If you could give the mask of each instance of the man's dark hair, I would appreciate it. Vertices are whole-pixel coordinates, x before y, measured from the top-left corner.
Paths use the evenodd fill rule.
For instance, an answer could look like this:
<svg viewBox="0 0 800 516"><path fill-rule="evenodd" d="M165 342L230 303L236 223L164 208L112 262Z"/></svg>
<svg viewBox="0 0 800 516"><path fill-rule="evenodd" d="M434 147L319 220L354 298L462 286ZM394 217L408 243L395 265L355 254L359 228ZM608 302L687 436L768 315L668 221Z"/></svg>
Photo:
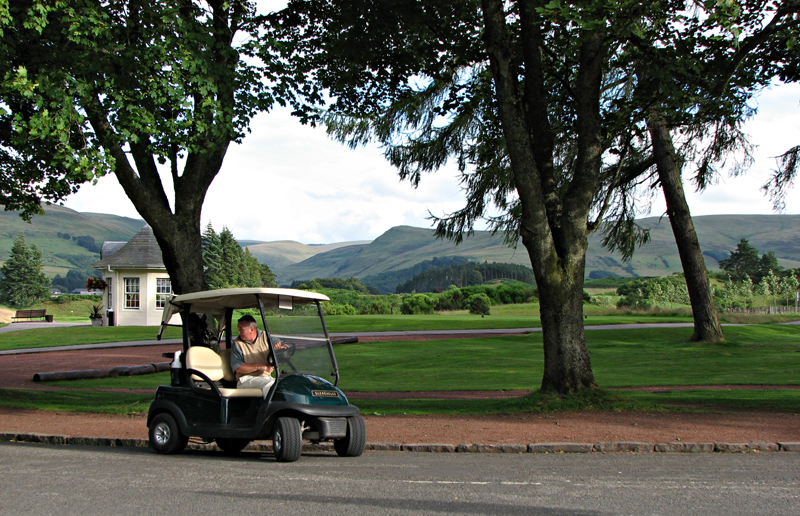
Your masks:
<svg viewBox="0 0 800 516"><path fill-rule="evenodd" d="M244 323L248 323L249 326L257 329L257 323L255 318L251 315L244 315L238 319L237 323L240 324L244 322Z"/></svg>

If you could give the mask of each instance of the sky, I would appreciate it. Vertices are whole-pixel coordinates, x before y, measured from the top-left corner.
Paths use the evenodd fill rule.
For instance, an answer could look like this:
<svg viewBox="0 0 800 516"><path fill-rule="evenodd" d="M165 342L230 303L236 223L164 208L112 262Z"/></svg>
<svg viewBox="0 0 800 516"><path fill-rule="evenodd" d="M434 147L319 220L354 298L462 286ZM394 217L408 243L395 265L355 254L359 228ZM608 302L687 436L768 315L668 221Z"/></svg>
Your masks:
<svg viewBox="0 0 800 516"><path fill-rule="evenodd" d="M374 239L396 225L430 228L429 212L440 216L462 208L464 195L459 186L457 172L453 166L424 176L416 190L407 182L401 182L378 148L368 147L352 150L328 138L323 128L303 126L284 109L256 115L251 124L251 132L240 145L231 143L221 170L208 191L202 214L203 228L210 222L217 232L227 226L237 239L265 241L292 240L307 244L321 244ZM800 143L800 84L778 86L764 91L751 104L758 109L757 115L745 124L744 129L755 146L755 163L744 176L732 177L722 173L718 184L697 194L690 183L684 186L693 216L721 214L774 214L771 203L760 190L776 165L775 157ZM140 217L112 174L84 186L63 203L69 208L82 212L106 213L135 218ZM787 195L785 214L800 214L800 189L800 184ZM666 207L660 195L653 203L651 211L640 216L662 216ZM261 6L280 6L280 0L265 0ZM165 188L172 192L168 174L164 174Z"/></svg>

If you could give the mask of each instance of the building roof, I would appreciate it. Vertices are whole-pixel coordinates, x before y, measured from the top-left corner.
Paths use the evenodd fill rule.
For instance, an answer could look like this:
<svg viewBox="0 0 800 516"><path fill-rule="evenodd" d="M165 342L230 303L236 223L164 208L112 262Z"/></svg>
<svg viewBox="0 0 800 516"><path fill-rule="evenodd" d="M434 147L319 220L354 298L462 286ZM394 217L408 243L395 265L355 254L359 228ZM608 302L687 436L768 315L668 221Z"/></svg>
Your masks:
<svg viewBox="0 0 800 516"><path fill-rule="evenodd" d="M108 258L112 254L118 251L127 244L127 242L121 241L103 241L100 254L101 260Z"/></svg>
<svg viewBox="0 0 800 516"><path fill-rule="evenodd" d="M116 242L104 242L100 261L94 263L92 267L96 269L157 269L166 270L161 251L150 226L146 224L132 239L114 251ZM111 244L107 248L106 244Z"/></svg>

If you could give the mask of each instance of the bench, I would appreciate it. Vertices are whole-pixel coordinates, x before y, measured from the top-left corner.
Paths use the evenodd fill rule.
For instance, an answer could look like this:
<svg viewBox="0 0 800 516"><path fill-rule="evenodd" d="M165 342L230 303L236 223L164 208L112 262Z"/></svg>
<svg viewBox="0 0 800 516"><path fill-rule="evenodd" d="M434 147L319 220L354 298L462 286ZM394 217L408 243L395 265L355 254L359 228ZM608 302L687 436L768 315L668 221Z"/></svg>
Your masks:
<svg viewBox="0 0 800 516"><path fill-rule="evenodd" d="M19 322L23 320L30 321L34 319L43 320L49 322L53 322L53 315L47 315L45 309L32 309L30 310L17 310L13 319L14 322Z"/></svg>

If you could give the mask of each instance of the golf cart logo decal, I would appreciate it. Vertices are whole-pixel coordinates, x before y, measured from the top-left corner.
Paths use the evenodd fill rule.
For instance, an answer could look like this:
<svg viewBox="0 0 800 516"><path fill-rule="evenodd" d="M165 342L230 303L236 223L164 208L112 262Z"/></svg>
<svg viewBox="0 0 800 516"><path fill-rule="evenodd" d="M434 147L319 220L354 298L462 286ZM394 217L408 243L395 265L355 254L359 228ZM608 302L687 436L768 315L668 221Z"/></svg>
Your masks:
<svg viewBox="0 0 800 516"><path fill-rule="evenodd" d="M317 397L338 397L338 393L335 391L312 390L312 396Z"/></svg>

